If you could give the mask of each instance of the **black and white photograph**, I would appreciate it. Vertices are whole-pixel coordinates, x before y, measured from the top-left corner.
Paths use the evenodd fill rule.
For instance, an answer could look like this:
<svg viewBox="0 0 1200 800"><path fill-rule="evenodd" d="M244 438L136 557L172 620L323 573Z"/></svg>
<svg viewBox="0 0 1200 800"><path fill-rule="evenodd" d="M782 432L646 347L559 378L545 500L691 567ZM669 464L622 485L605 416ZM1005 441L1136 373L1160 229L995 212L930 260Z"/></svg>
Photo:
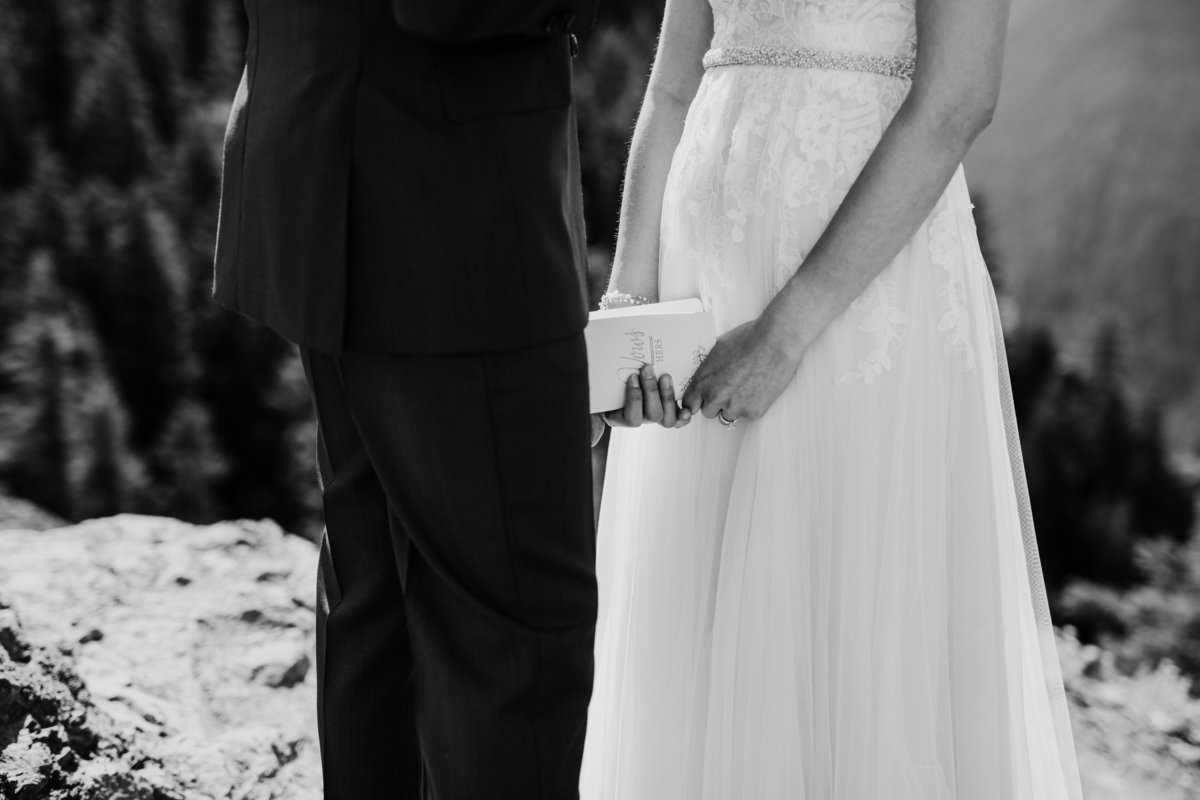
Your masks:
<svg viewBox="0 0 1200 800"><path fill-rule="evenodd" d="M1196 0L0 0L0 800L1196 800L1200 793L1200 8Z"/></svg>

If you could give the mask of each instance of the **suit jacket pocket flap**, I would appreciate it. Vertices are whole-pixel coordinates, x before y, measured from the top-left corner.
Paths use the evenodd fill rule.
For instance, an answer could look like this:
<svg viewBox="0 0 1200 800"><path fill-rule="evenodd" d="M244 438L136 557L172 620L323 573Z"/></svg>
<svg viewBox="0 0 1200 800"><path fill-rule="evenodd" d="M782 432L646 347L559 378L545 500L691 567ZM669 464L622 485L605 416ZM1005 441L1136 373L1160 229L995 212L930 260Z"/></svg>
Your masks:
<svg viewBox="0 0 1200 800"><path fill-rule="evenodd" d="M571 57L567 37L555 36L547 39L510 40L496 41L464 47L445 48L438 57L438 74L444 115L453 122L566 106L571 101Z"/></svg>

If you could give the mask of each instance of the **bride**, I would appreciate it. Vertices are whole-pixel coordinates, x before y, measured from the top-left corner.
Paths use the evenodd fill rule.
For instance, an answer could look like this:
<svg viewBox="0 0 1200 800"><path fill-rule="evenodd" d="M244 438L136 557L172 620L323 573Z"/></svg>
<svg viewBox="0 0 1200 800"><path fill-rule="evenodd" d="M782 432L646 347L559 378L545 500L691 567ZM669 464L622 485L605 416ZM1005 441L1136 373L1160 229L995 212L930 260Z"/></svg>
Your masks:
<svg viewBox="0 0 1200 800"><path fill-rule="evenodd" d="M1007 15L1006 0L668 0L659 49L631 149L613 275L604 306L700 296L725 334L687 388L646 371L628 387L626 407L605 416L614 427L658 426L613 432L599 531L600 618L596 676L581 784L584 800L936 800L1056 800L1082 796L1032 528L994 295L981 257L960 162L991 116L998 92Z"/></svg>

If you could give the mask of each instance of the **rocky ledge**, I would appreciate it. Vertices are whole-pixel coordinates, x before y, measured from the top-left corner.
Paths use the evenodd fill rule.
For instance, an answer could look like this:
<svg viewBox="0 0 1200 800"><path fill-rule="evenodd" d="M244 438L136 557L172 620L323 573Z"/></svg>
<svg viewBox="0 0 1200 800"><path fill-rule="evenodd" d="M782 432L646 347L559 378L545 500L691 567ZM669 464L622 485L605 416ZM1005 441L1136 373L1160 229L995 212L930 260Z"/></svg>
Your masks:
<svg viewBox="0 0 1200 800"><path fill-rule="evenodd" d="M203 798L308 800L320 796L313 672L315 547L269 523L244 522L198 527L167 519L124 516L41 532L22 530L0 532L0 797L16 800L199 800Z"/></svg>
<svg viewBox="0 0 1200 800"><path fill-rule="evenodd" d="M314 608L315 546L268 523L242 522L199 527L169 519L123 516L43 531L24 529L0 532L0 798L7 800L314 800L320 796L319 760L315 739ZM1088 800L1183 800L1200 797L1200 707L1188 681L1167 663L1131 676L1119 674L1110 654L1076 641L1068 630L1058 643ZM51 521L0 502L0 520L31 528Z"/></svg>

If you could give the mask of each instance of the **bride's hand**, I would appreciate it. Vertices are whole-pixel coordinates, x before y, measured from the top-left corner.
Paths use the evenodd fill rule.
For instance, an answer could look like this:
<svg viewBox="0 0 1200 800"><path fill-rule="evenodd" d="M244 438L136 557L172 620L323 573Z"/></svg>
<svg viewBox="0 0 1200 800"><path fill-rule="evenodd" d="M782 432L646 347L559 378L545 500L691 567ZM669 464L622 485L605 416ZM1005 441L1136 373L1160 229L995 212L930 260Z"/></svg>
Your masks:
<svg viewBox="0 0 1200 800"><path fill-rule="evenodd" d="M786 349L757 320L734 328L719 338L715 346L695 374L682 400L683 410L713 418L720 412L728 420L760 418L780 395L794 376L799 365L799 359Z"/></svg>
<svg viewBox="0 0 1200 800"><path fill-rule="evenodd" d="M675 398L673 381L668 374L657 379L651 365L644 365L639 373L632 374L626 384L625 403L623 408L603 413L603 418L611 427L638 427L646 423L657 423L666 428L681 428L691 420L691 412L686 410L680 411Z"/></svg>

